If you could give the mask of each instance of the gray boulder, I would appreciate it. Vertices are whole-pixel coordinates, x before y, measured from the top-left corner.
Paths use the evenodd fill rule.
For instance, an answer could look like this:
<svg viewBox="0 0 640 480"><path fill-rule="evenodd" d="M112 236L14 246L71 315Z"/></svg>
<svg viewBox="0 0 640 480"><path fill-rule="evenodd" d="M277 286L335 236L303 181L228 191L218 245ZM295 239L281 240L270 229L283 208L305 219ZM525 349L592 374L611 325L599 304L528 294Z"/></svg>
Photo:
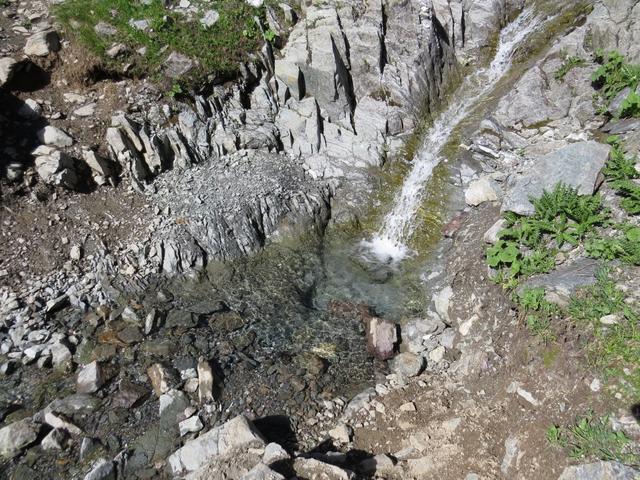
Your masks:
<svg viewBox="0 0 640 480"><path fill-rule="evenodd" d="M61 47L59 35L55 31L47 30L46 31L38 32L28 38L24 50L25 54L31 56L46 56L53 52L59 51Z"/></svg>
<svg viewBox="0 0 640 480"><path fill-rule="evenodd" d="M539 198L545 190L550 191L560 182L577 189L579 194L584 195L593 194L600 184L600 173L608 158L611 147L594 141L586 141L569 145L556 151L535 159L530 163L522 175L515 174L510 177L508 185L508 191L503 202L502 211L510 211L524 215L532 215L535 210L529 199L534 198Z"/></svg>
<svg viewBox="0 0 640 480"><path fill-rule="evenodd" d="M354 474L337 466L322 462L318 460L310 458L297 458L294 462L293 469L299 477L304 478L321 480L349 480L355 478Z"/></svg>
<svg viewBox="0 0 640 480"><path fill-rule="evenodd" d="M0 429L0 457L8 458L12 458L17 455L25 448L32 444L36 440L41 427L34 423L31 418L27 418L8 425Z"/></svg>
<svg viewBox="0 0 640 480"><path fill-rule="evenodd" d="M176 52L172 52L167 58L164 64L165 71L166 75L173 79L177 79L183 76L187 73L193 68L194 64L192 60L188 57L182 54Z"/></svg>
<svg viewBox="0 0 640 480"><path fill-rule="evenodd" d="M39 139L43 144L48 145L52 145L60 147L65 147L73 145L73 139L66 133L62 130L53 126L49 125L41 129L37 134Z"/></svg>
<svg viewBox="0 0 640 480"><path fill-rule="evenodd" d="M262 447L266 445L262 436L244 416L238 416L220 426L215 428L195 439L188 442L168 458L169 469L174 476L196 471L215 459L228 453L235 449L255 447Z"/></svg>
<svg viewBox="0 0 640 480"><path fill-rule="evenodd" d="M101 459L96 462L91 470L85 475L84 480L116 480L116 472L115 467L113 462L105 459Z"/></svg>
<svg viewBox="0 0 640 480"><path fill-rule="evenodd" d="M545 288L549 300L562 305L568 304L570 297L578 288L596 284L596 273L601 264L597 260L585 258L580 258L569 264L562 265L550 273L536 276L529 279L517 290L522 291L523 289L541 287Z"/></svg>
<svg viewBox="0 0 640 480"><path fill-rule="evenodd" d="M77 188L79 180L75 168L75 164L72 158L64 152L45 146L41 146L33 152L35 159L35 167L38 174L45 183L58 186L62 186L72 189Z"/></svg>
<svg viewBox="0 0 640 480"><path fill-rule="evenodd" d="M606 462L602 461L597 463L579 465L566 467L558 480L637 480L640 476L640 471L617 462Z"/></svg>
<svg viewBox="0 0 640 480"><path fill-rule="evenodd" d="M422 356L413 354L409 352L405 352L396 356L392 361L390 367L393 372L404 377L413 377L419 375L424 367L424 359Z"/></svg>

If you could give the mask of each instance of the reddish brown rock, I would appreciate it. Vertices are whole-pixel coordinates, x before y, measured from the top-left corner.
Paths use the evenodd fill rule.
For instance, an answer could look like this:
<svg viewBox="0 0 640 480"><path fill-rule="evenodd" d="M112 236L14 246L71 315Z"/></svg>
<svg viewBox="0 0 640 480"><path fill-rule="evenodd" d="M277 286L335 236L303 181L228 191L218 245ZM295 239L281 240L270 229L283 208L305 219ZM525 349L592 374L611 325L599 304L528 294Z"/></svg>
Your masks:
<svg viewBox="0 0 640 480"><path fill-rule="evenodd" d="M365 325L367 340L367 350L375 357L381 360L386 360L392 357L394 353L395 346L398 340L396 325L392 322L375 317L370 317L365 320Z"/></svg>

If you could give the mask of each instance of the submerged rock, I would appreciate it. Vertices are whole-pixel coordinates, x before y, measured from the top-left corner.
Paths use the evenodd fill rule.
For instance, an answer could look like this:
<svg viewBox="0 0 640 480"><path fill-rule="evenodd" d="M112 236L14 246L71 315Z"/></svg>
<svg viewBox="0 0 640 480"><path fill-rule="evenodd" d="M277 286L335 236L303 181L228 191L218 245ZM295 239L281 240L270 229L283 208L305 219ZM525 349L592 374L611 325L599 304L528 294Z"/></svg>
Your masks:
<svg viewBox="0 0 640 480"><path fill-rule="evenodd" d="M397 327L394 323L375 317L369 317L364 319L367 341L367 349L372 355L381 360L386 360L392 357L394 352L395 346L398 340L397 333Z"/></svg>

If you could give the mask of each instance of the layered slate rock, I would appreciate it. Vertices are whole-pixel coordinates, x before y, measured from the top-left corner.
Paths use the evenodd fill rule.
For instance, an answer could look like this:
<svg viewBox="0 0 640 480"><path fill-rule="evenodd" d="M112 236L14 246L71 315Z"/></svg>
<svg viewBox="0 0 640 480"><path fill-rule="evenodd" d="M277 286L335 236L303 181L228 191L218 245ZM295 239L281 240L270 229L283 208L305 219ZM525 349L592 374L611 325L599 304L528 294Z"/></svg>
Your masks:
<svg viewBox="0 0 640 480"><path fill-rule="evenodd" d="M594 141L586 141L572 144L548 154L534 159L526 167L523 173L512 176L508 183L508 191L503 202L502 211L510 211L523 215L532 215L535 211L530 199L540 197L544 191L550 191L559 183L576 188L579 195L589 195L594 193L602 181L600 173L608 158L611 147Z"/></svg>
<svg viewBox="0 0 640 480"><path fill-rule="evenodd" d="M331 192L324 184L316 182L305 174L299 162L283 155L254 152L246 152L228 157L227 163L199 165L185 172L173 172L159 180L163 193L155 197L164 208L170 208L175 222L157 235L156 258L161 270L169 274L181 273L200 268L207 259L234 259L258 250L270 239L287 233L298 225L302 228L323 229L329 217L329 201Z"/></svg>

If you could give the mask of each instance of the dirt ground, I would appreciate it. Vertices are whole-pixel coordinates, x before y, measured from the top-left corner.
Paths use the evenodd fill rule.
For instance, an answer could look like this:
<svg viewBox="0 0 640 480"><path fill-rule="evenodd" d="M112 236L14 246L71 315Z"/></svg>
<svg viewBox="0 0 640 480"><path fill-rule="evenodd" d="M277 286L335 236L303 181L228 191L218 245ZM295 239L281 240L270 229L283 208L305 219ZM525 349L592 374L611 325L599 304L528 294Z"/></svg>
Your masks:
<svg viewBox="0 0 640 480"><path fill-rule="evenodd" d="M498 214L495 208L487 206L473 211L465 216L449 256L448 273L454 291L450 311L451 325L458 330L462 358L459 367L443 375L423 374L405 387L376 398L372 413L362 412L355 419L354 449L374 454L387 453L399 459L407 458L407 469L390 474L389 478L406 478L407 473L419 478L462 479L472 472L484 479L555 479L571 461L564 450L551 446L546 437L547 429L553 425L569 425L592 410L597 416L615 412L618 418L628 421L631 428L627 433L640 440L640 429L632 416L633 405L604 391L595 392L589 387L598 374L589 368L583 352L583 340L568 325L559 327L560 334L557 343L546 345L531 335L501 288L488 279L482 235L493 223ZM460 334L461 326L474 317L467 335Z"/></svg>

